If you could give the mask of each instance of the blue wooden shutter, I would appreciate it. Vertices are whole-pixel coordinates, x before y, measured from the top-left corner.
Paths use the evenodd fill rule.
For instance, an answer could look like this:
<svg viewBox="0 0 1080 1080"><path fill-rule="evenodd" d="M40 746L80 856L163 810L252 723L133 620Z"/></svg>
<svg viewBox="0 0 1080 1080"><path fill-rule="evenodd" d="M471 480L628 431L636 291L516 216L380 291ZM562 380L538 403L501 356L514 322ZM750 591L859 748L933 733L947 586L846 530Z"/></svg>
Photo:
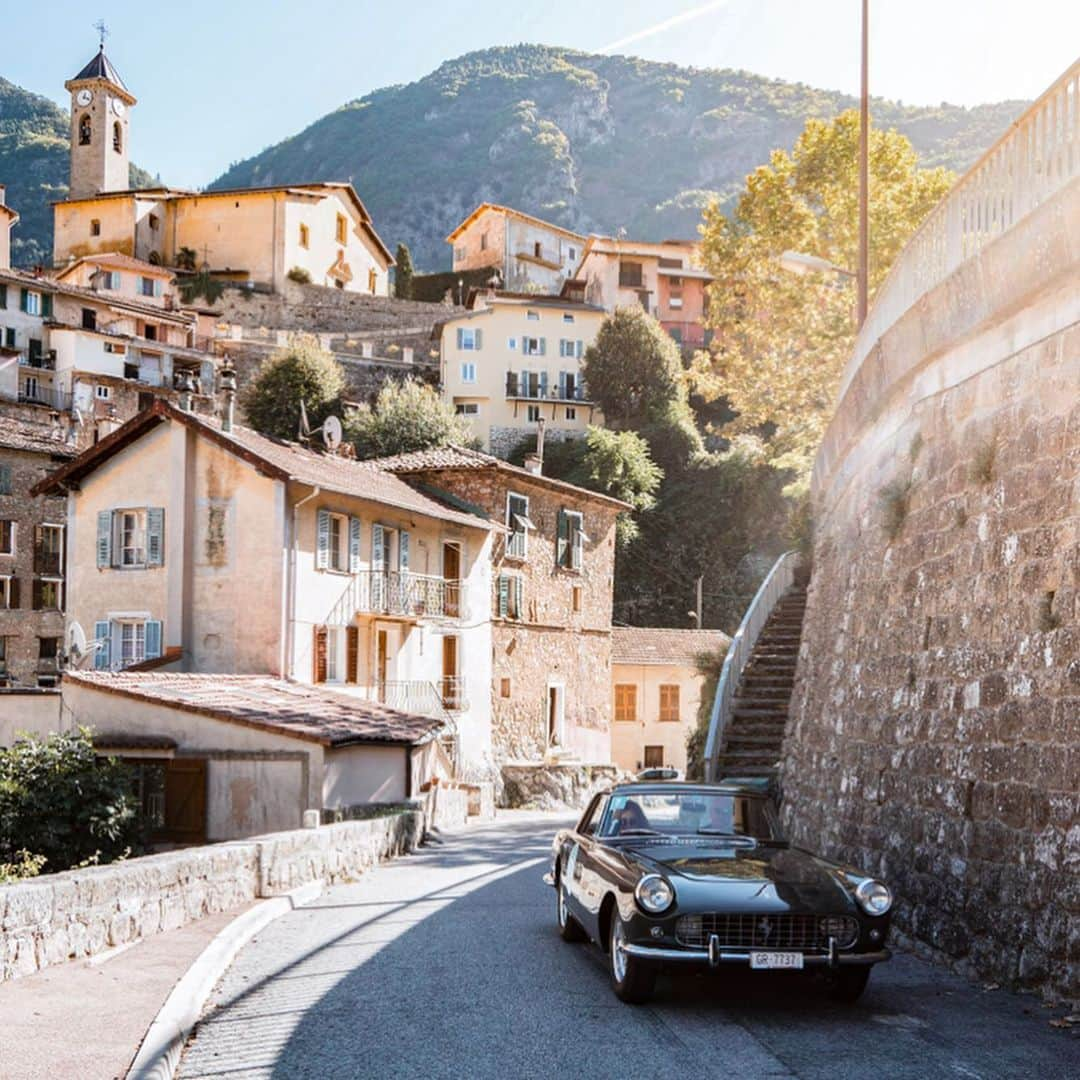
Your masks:
<svg viewBox="0 0 1080 1080"><path fill-rule="evenodd" d="M458 327L456 331L456 336L457 348L459 351L464 349L464 330L462 327Z"/></svg>
<svg viewBox="0 0 1080 1080"><path fill-rule="evenodd" d="M562 370L559 374L559 398L563 400L567 399L567 372Z"/></svg>
<svg viewBox="0 0 1080 1080"><path fill-rule="evenodd" d="M98 568L108 568L111 564L112 520L113 516L111 511L106 510L98 512L97 521L97 560L96 564Z"/></svg>
<svg viewBox="0 0 1080 1080"><path fill-rule="evenodd" d="M162 566L164 562L164 507L149 507L147 511L147 566Z"/></svg>
<svg viewBox="0 0 1080 1080"><path fill-rule="evenodd" d="M148 659L159 658L162 653L162 622L158 620L148 620L145 625L144 650L144 657Z"/></svg>
<svg viewBox="0 0 1080 1080"><path fill-rule="evenodd" d="M548 372L545 370L540 373L539 380L539 398L547 398L548 394L548 385L549 381L548 376Z"/></svg>
<svg viewBox="0 0 1080 1080"><path fill-rule="evenodd" d="M108 621L96 621L94 625L94 639L100 643L99 647L94 654L94 667L98 670L106 670L110 667L111 625Z"/></svg>
<svg viewBox="0 0 1080 1080"><path fill-rule="evenodd" d="M560 509L558 515L557 540L557 565L562 566L567 565L568 561L567 557L569 538L569 519L565 510Z"/></svg>
<svg viewBox="0 0 1080 1080"><path fill-rule="evenodd" d="M576 342L576 358L580 359L583 357L584 349L584 344L583 340L579 339Z"/></svg>
<svg viewBox="0 0 1080 1080"><path fill-rule="evenodd" d="M474 347L478 352L482 347L482 329L476 328L474 335Z"/></svg>
<svg viewBox="0 0 1080 1080"><path fill-rule="evenodd" d="M539 339L540 355L542 356L546 355L546 337L540 337Z"/></svg>
<svg viewBox="0 0 1080 1080"><path fill-rule="evenodd" d="M349 520L349 568L351 573L359 573L360 567L361 523L359 517L351 516Z"/></svg>
<svg viewBox="0 0 1080 1080"><path fill-rule="evenodd" d="M498 615L503 618L507 617L509 604L509 579L507 575L500 575L498 581Z"/></svg>
<svg viewBox="0 0 1080 1080"><path fill-rule="evenodd" d="M402 530L399 533L399 541L398 562L400 571L405 572L409 571L410 549L410 535L408 531Z"/></svg>
<svg viewBox="0 0 1080 1080"><path fill-rule="evenodd" d="M326 569L328 565L329 555L330 516L328 511L320 508L317 512L317 540L315 565L317 569Z"/></svg>

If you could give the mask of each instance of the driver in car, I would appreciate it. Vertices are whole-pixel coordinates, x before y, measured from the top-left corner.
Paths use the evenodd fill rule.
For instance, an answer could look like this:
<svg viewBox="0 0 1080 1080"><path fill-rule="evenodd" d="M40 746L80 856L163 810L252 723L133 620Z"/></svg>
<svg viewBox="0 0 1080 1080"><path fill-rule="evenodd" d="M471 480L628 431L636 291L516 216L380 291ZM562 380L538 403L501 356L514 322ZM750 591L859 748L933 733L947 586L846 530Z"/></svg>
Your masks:
<svg viewBox="0 0 1080 1080"><path fill-rule="evenodd" d="M649 822L644 812L636 801L631 798L622 809L616 812L615 819L616 828L615 834L621 834L630 830L650 828Z"/></svg>
<svg viewBox="0 0 1080 1080"><path fill-rule="evenodd" d="M733 825L732 801L728 799L709 798L705 816L699 825L700 829L712 832L730 834L735 831Z"/></svg>

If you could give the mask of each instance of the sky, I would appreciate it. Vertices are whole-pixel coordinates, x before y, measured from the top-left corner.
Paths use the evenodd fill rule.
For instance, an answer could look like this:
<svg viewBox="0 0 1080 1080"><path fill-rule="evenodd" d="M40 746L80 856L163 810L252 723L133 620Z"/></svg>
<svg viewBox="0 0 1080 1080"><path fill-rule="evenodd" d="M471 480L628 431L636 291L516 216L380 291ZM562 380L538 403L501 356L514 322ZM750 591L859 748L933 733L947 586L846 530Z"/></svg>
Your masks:
<svg viewBox="0 0 1080 1080"><path fill-rule="evenodd" d="M200 187L229 166L296 132L338 106L383 86L418 80L446 60L482 47L528 42L621 53L697 67L740 68L770 77L853 93L858 92L859 0L472 0L468 3L420 0L401 5L380 0L215 0L187 0L156 15L148 0L50 0L47 19L33 3L4 4L0 76L70 107L63 86L97 51L96 21L103 18L109 29L106 51L139 103L132 117L132 160L174 186ZM1075 0L871 0L871 93L913 104L972 104L1036 96L1073 62L1080 39L1080 4Z"/></svg>

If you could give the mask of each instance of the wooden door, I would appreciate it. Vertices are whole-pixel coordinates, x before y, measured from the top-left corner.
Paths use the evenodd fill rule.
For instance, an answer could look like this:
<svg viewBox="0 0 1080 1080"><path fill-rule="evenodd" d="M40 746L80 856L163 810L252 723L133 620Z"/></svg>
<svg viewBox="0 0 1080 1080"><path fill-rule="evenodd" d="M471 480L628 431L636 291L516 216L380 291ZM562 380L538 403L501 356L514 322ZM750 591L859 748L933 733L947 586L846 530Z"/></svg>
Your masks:
<svg viewBox="0 0 1080 1080"><path fill-rule="evenodd" d="M385 702L386 698L386 688L388 669L388 632L384 629L379 629L376 636L377 640L376 647L376 674L379 700Z"/></svg>
<svg viewBox="0 0 1080 1080"><path fill-rule="evenodd" d="M203 843L206 839L207 763L205 759L176 758L169 761L165 770L164 827L161 833L162 839L178 843Z"/></svg>
<svg viewBox="0 0 1080 1080"><path fill-rule="evenodd" d="M460 605L461 550L457 544L445 543L443 547L444 608L444 614L448 617L455 618L459 616Z"/></svg>
<svg viewBox="0 0 1080 1080"><path fill-rule="evenodd" d="M442 665L443 703L445 708L455 708L457 704L458 690L458 638L449 634L442 638Z"/></svg>

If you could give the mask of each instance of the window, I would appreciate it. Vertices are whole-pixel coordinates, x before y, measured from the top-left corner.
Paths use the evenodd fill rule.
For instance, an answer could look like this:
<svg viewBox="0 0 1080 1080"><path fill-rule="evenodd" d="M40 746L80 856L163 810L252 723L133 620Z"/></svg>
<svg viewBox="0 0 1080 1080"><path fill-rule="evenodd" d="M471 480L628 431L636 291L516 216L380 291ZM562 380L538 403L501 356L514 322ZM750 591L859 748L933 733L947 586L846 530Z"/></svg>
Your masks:
<svg viewBox="0 0 1080 1080"><path fill-rule="evenodd" d="M119 660L121 668L142 662L146 657L146 623L142 621L123 621L118 624L119 635Z"/></svg>
<svg viewBox="0 0 1080 1080"><path fill-rule="evenodd" d="M479 405L475 402L460 402L455 404L455 414L461 416L477 416L479 413Z"/></svg>
<svg viewBox="0 0 1080 1080"><path fill-rule="evenodd" d="M101 235L101 224L99 219L91 219L90 224L90 235L95 237Z"/></svg>
<svg viewBox="0 0 1080 1080"><path fill-rule="evenodd" d="M320 508L316 515L316 569L342 573L355 573L359 571L360 537L360 519Z"/></svg>
<svg viewBox="0 0 1080 1080"><path fill-rule="evenodd" d="M310 245L310 233L309 226L305 224L299 224L299 243L302 248L308 249Z"/></svg>
<svg viewBox="0 0 1080 1080"><path fill-rule="evenodd" d="M8 575L0 577L0 608L5 609L17 609L19 606L19 583L17 578Z"/></svg>
<svg viewBox="0 0 1080 1080"><path fill-rule="evenodd" d="M569 324L573 324L575 321L575 316L570 313L564 313L562 317L563 323Z"/></svg>
<svg viewBox="0 0 1080 1080"><path fill-rule="evenodd" d="M15 328L10 327L5 328L4 337L4 343L7 348L13 349L17 347L17 340Z"/></svg>
<svg viewBox="0 0 1080 1080"><path fill-rule="evenodd" d="M153 231L156 231L160 225L160 220L158 215L152 213L148 215L149 228Z"/></svg>
<svg viewBox="0 0 1080 1080"><path fill-rule="evenodd" d="M578 339L560 339L560 357L567 358L582 358L584 351L584 344L582 340Z"/></svg>
<svg viewBox="0 0 1080 1080"><path fill-rule="evenodd" d="M581 612L582 596L582 587L576 585L572 587L572 611L576 613Z"/></svg>
<svg viewBox="0 0 1080 1080"><path fill-rule="evenodd" d="M614 688L615 694L615 720L621 722L633 722L637 720L636 699L637 686L633 684L616 684Z"/></svg>
<svg viewBox="0 0 1080 1080"><path fill-rule="evenodd" d="M531 404L527 406L527 414L526 418L528 423L538 423L541 418L540 406Z"/></svg>
<svg viewBox="0 0 1080 1080"><path fill-rule="evenodd" d="M346 217L339 213L336 218L336 242L343 245L347 244L347 229L348 225Z"/></svg>
<svg viewBox="0 0 1080 1080"><path fill-rule="evenodd" d="M97 327L96 322L96 312L90 308L81 308L81 322L82 328L87 330L96 331Z"/></svg>
<svg viewBox="0 0 1080 1080"><path fill-rule="evenodd" d="M510 532L506 545L507 557L524 559L527 555L528 532L535 528L529 517L529 499L525 496L508 492L507 501L506 524Z"/></svg>
<svg viewBox="0 0 1080 1080"><path fill-rule="evenodd" d="M142 510L124 511L118 514L118 531L119 565L123 567L140 567L146 565L146 512Z"/></svg>
<svg viewBox="0 0 1080 1080"><path fill-rule="evenodd" d="M112 510L98 512L96 564L98 568L139 568L164 565L164 508L159 507Z"/></svg>
<svg viewBox="0 0 1080 1080"><path fill-rule="evenodd" d="M344 641L344 627L328 626L326 630L326 682L338 682L342 681L343 666L342 661L342 656Z"/></svg>
<svg viewBox="0 0 1080 1080"><path fill-rule="evenodd" d="M681 309L683 306L683 299L681 293L672 293L669 298L669 306L673 309Z"/></svg>
<svg viewBox="0 0 1080 1080"><path fill-rule="evenodd" d="M465 383L476 383L476 364L473 362L463 362L461 365L461 381Z"/></svg>
<svg viewBox="0 0 1080 1080"><path fill-rule="evenodd" d="M676 684L664 684L659 687L659 720L663 722L677 722L680 718L680 687Z"/></svg>
<svg viewBox="0 0 1080 1080"><path fill-rule="evenodd" d="M542 258L542 243L538 241L534 243L534 258Z"/></svg>
<svg viewBox="0 0 1080 1080"><path fill-rule="evenodd" d="M681 257L659 257L658 264L661 268L672 269L679 269L683 268L684 262Z"/></svg>
<svg viewBox="0 0 1080 1080"><path fill-rule="evenodd" d="M345 540L347 533L347 520L343 515L330 514L329 522L328 569L341 572L347 569L347 554L345 550Z"/></svg>
<svg viewBox="0 0 1080 1080"><path fill-rule="evenodd" d="M475 328L458 327L457 332L457 346L460 351L477 351L481 349L482 345L482 330Z"/></svg>
<svg viewBox="0 0 1080 1080"><path fill-rule="evenodd" d="M139 287L140 295L147 297L157 297L161 295L162 289L161 282L159 279L143 276L139 280Z"/></svg>
<svg viewBox="0 0 1080 1080"><path fill-rule="evenodd" d="M575 511L560 510L558 519L557 566L579 571L582 567L584 542L588 539L584 531L582 513Z"/></svg>
<svg viewBox="0 0 1080 1080"><path fill-rule="evenodd" d="M125 363L123 370L123 377L128 380L138 380L140 377L139 363Z"/></svg>
<svg viewBox="0 0 1080 1080"><path fill-rule="evenodd" d="M97 384L95 387L95 399L108 401L111 396L111 388L105 385ZM105 351L112 351L110 348Z"/></svg>
<svg viewBox="0 0 1080 1080"><path fill-rule="evenodd" d="M41 294L36 292L28 291L24 291L25 301L24 309L27 314L34 315L40 315L42 312Z"/></svg>
<svg viewBox="0 0 1080 1080"><path fill-rule="evenodd" d="M567 407L565 410L565 419L568 421L576 421L576 407Z"/></svg>
<svg viewBox="0 0 1080 1080"><path fill-rule="evenodd" d="M500 696L503 698L511 698L511 679L507 677L503 677L500 681ZM0 639L1 644L4 639Z"/></svg>
<svg viewBox="0 0 1080 1080"><path fill-rule="evenodd" d="M89 114L84 114L79 118L78 133L78 137L79 145L85 146L91 144L92 134L92 126Z"/></svg>
<svg viewBox="0 0 1080 1080"><path fill-rule="evenodd" d="M528 311L526 316L528 321L539 321L540 317L538 311Z"/></svg>
<svg viewBox="0 0 1080 1080"><path fill-rule="evenodd" d="M6 683L6 677L8 672L7 665L7 638L0 635L0 684Z"/></svg>
<svg viewBox="0 0 1080 1080"><path fill-rule="evenodd" d="M535 337L522 337L522 351L524 355L539 356L545 355L546 349L546 339Z"/></svg>
<svg viewBox="0 0 1080 1080"><path fill-rule="evenodd" d="M115 355L126 355L127 350L126 345L119 343L107 341L103 343L103 348L105 353ZM108 391L108 386L99 388Z"/></svg>
<svg viewBox="0 0 1080 1080"><path fill-rule="evenodd" d="M123 136L122 127L119 121L115 121L113 127L113 148L115 152L122 153L123 149Z"/></svg>
<svg viewBox="0 0 1080 1080"><path fill-rule="evenodd" d="M644 747L644 753L643 768L661 768L664 764L664 746L648 745Z"/></svg>
<svg viewBox="0 0 1080 1080"><path fill-rule="evenodd" d="M156 325L148 323L144 325L144 338L149 341L154 341L158 340L158 329Z"/></svg>
<svg viewBox="0 0 1080 1080"><path fill-rule="evenodd" d="M498 580L498 617L514 620L520 620L524 618L523 588L524 584L523 578L518 574L501 574Z"/></svg>
<svg viewBox="0 0 1080 1080"><path fill-rule="evenodd" d="M377 288L377 275L375 269L369 269L368 276L368 287L369 291L372 295L376 294Z"/></svg>
<svg viewBox="0 0 1080 1080"><path fill-rule="evenodd" d="M511 336L508 340L508 349L512 351L517 350L517 339Z"/></svg>
<svg viewBox="0 0 1080 1080"><path fill-rule="evenodd" d="M16 522L11 520L0 520L0 555L9 556L14 556L15 550Z"/></svg>
<svg viewBox="0 0 1080 1080"><path fill-rule="evenodd" d="M576 262L576 250L573 246L568 249L568 257L570 262Z"/></svg>
<svg viewBox="0 0 1080 1080"><path fill-rule="evenodd" d="M37 376L29 376L24 380L23 391L23 396L30 401L35 401L39 400L39 382Z"/></svg>
<svg viewBox="0 0 1080 1080"><path fill-rule="evenodd" d="M670 286L681 286L683 283L683 278L680 276L672 276L668 278Z"/></svg>
<svg viewBox="0 0 1080 1080"><path fill-rule="evenodd" d="M619 266L619 283L620 287L626 287L637 288L642 285L642 264L638 262L622 261L621 259Z"/></svg>
<svg viewBox="0 0 1080 1080"><path fill-rule="evenodd" d="M63 576L64 560L64 526L57 524L43 524L35 527L34 534L34 572L46 576L59 577Z"/></svg>
<svg viewBox="0 0 1080 1080"><path fill-rule="evenodd" d="M488 236L487 232L481 233L480 244L480 248L483 252L483 250L487 250L488 246Z"/></svg>
<svg viewBox="0 0 1080 1080"><path fill-rule="evenodd" d="M59 652L60 644L60 638L56 637L39 637L39 642L38 659L41 661L56 661Z"/></svg>

